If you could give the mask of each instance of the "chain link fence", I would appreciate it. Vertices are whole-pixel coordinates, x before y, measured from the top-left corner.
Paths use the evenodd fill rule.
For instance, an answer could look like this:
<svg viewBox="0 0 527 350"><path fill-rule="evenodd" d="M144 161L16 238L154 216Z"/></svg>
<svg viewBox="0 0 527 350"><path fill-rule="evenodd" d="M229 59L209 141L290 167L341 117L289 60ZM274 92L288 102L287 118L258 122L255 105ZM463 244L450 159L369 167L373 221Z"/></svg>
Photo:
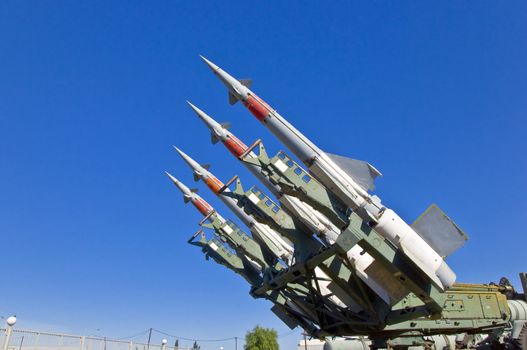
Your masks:
<svg viewBox="0 0 527 350"><path fill-rule="evenodd" d="M82 336L56 333L42 332L30 330L13 329L12 334L6 348L6 329L1 328L0 331L1 336L0 342L3 346L2 349L13 350L108 350L190 350L190 347L179 347L157 344L150 344L139 342L104 338L92 336Z"/></svg>

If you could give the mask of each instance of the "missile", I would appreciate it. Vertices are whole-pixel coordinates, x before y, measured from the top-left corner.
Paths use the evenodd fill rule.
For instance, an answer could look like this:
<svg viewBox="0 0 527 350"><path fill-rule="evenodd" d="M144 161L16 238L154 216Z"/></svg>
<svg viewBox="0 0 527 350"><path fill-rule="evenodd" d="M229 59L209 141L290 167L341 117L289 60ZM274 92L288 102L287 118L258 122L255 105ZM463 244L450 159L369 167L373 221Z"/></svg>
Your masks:
<svg viewBox="0 0 527 350"><path fill-rule="evenodd" d="M176 147L174 147L179 154L190 167L193 171L195 180L202 180L213 193L217 195L220 200L249 228L255 239L261 246L265 246L275 257L281 259L287 263L291 261L294 251L290 242L278 234L267 225L257 222L253 217L249 215L241 208L237 204L235 199L219 191L224 187L224 184L207 170L208 166L203 166L194 161L192 158ZM227 188L224 192L230 192Z"/></svg>
<svg viewBox="0 0 527 350"><path fill-rule="evenodd" d="M284 144L288 149L306 165L312 175L334 193L339 199L353 210L364 220L369 221L376 231L396 246L418 265L431 281L441 289L449 288L455 281L456 275L437 252L438 248L432 246L418 233L392 210L382 205L379 198L368 193L373 187L373 180L382 174L368 163L329 154L320 149L265 102L249 89L250 83L246 80L237 80L212 62L201 56L207 65L227 88L229 92L229 100L232 105L238 100Z"/></svg>
<svg viewBox="0 0 527 350"><path fill-rule="evenodd" d="M341 231L334 225L321 213L306 203L297 198L283 193L279 183L273 183L270 178L262 170L261 165L251 162L241 161L243 165L255 176L278 198L283 207L293 215L297 215L302 222L315 231L323 231L318 233L329 245L334 244ZM371 255L365 252L359 244L346 253L349 260L354 262L359 277L378 295L388 304L399 300L409 292L400 282L397 278L388 274L381 264L376 263ZM193 110L209 129L212 135L217 137L232 154L239 160L249 149L243 142L221 124L216 121L202 110L188 102ZM271 171L267 168L267 174ZM257 157L252 152L252 156Z"/></svg>

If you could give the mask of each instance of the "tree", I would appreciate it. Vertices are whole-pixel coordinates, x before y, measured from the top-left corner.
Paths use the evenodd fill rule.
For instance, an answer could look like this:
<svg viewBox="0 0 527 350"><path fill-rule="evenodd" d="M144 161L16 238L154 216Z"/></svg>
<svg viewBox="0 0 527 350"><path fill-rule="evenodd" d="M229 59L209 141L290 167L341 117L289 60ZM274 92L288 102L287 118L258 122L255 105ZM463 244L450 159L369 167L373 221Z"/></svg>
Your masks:
<svg viewBox="0 0 527 350"><path fill-rule="evenodd" d="M179 348L179 341L177 338L175 341L174 348L177 349Z"/></svg>
<svg viewBox="0 0 527 350"><path fill-rule="evenodd" d="M198 341L194 341L194 343L192 347L192 350L200 350L200 345L196 342Z"/></svg>
<svg viewBox="0 0 527 350"><path fill-rule="evenodd" d="M279 350L279 347L277 339L277 332L273 329L264 328L257 325L253 330L247 332L245 336L245 350Z"/></svg>

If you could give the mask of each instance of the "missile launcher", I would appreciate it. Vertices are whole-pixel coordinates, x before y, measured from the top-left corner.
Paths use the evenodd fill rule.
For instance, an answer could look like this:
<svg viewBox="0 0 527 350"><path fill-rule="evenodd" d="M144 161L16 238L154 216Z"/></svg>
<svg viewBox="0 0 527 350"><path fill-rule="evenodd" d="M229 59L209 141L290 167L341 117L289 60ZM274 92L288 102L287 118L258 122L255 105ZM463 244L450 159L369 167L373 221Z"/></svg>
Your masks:
<svg viewBox="0 0 527 350"><path fill-rule="evenodd" d="M219 123L189 101L190 107L209 129L212 143L221 142L264 186L276 200L254 185L246 191L237 175L224 184L210 172L209 166L201 165L179 149L178 153L191 168L196 181L201 180L235 215L251 232L252 238L233 222L222 217L204 200L170 175L171 179L184 195L185 202L192 202L204 218L200 223L201 228L188 242L200 246L205 254L243 277L250 285L250 295L273 302L272 311L291 328L302 327L310 336L319 338L357 336L368 337L371 349L394 348L407 349L440 347L455 343L456 348L484 348L523 349L527 341L527 304L525 294L516 293L510 284L503 281L499 284L467 284L456 282L455 274L444 259L461 247L468 238L462 230L435 205L431 206L410 226L391 209L383 205L379 197L370 193L380 172L369 163L327 153L320 149L251 90L249 80L238 80L202 56L207 65L228 89L230 105L239 101L290 150L300 163L282 150L271 158L260 139L248 146L229 130L231 124ZM216 237L208 240L202 228L213 230ZM527 289L527 276L521 273L523 288ZM332 344L345 350L345 342Z"/></svg>

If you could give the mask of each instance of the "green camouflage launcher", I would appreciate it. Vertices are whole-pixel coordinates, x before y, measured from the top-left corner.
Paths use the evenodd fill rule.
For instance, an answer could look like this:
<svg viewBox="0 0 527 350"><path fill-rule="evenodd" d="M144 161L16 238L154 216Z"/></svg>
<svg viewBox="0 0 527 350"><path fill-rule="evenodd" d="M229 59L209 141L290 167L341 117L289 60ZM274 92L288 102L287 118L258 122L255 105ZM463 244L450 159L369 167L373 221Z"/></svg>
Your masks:
<svg viewBox="0 0 527 350"><path fill-rule="evenodd" d="M208 166L201 165L181 150L176 149L192 170L196 181L201 180L250 230L252 238L230 220L222 217L202 198L171 175L166 173L183 194L185 202L192 202L204 217L199 226L213 230L215 237L209 240L201 228L189 241L215 261L242 276L251 286L250 294L256 298L264 298L273 303L272 311L291 328L301 327L312 337L323 338L357 336L368 337L368 346L374 349L387 348L431 347L482 348L490 347L527 349L527 306L525 294L516 293L506 279L497 284L460 284L444 258L460 248L468 238L458 226L435 205L431 206L410 226L391 209L383 205L380 198L370 193L380 172L369 163L326 153L320 149L249 89L250 80L237 80L210 61L201 57L228 89L230 104L240 102L290 150L303 166L282 150L271 158L260 139L248 146L230 132L228 124L221 124L189 102L192 109L210 130L213 143L221 142L272 194L278 203L256 186L245 191L237 175L224 184L211 173ZM350 341L326 342L328 349L352 350L359 345ZM527 286L526 274L521 276L524 292Z"/></svg>

